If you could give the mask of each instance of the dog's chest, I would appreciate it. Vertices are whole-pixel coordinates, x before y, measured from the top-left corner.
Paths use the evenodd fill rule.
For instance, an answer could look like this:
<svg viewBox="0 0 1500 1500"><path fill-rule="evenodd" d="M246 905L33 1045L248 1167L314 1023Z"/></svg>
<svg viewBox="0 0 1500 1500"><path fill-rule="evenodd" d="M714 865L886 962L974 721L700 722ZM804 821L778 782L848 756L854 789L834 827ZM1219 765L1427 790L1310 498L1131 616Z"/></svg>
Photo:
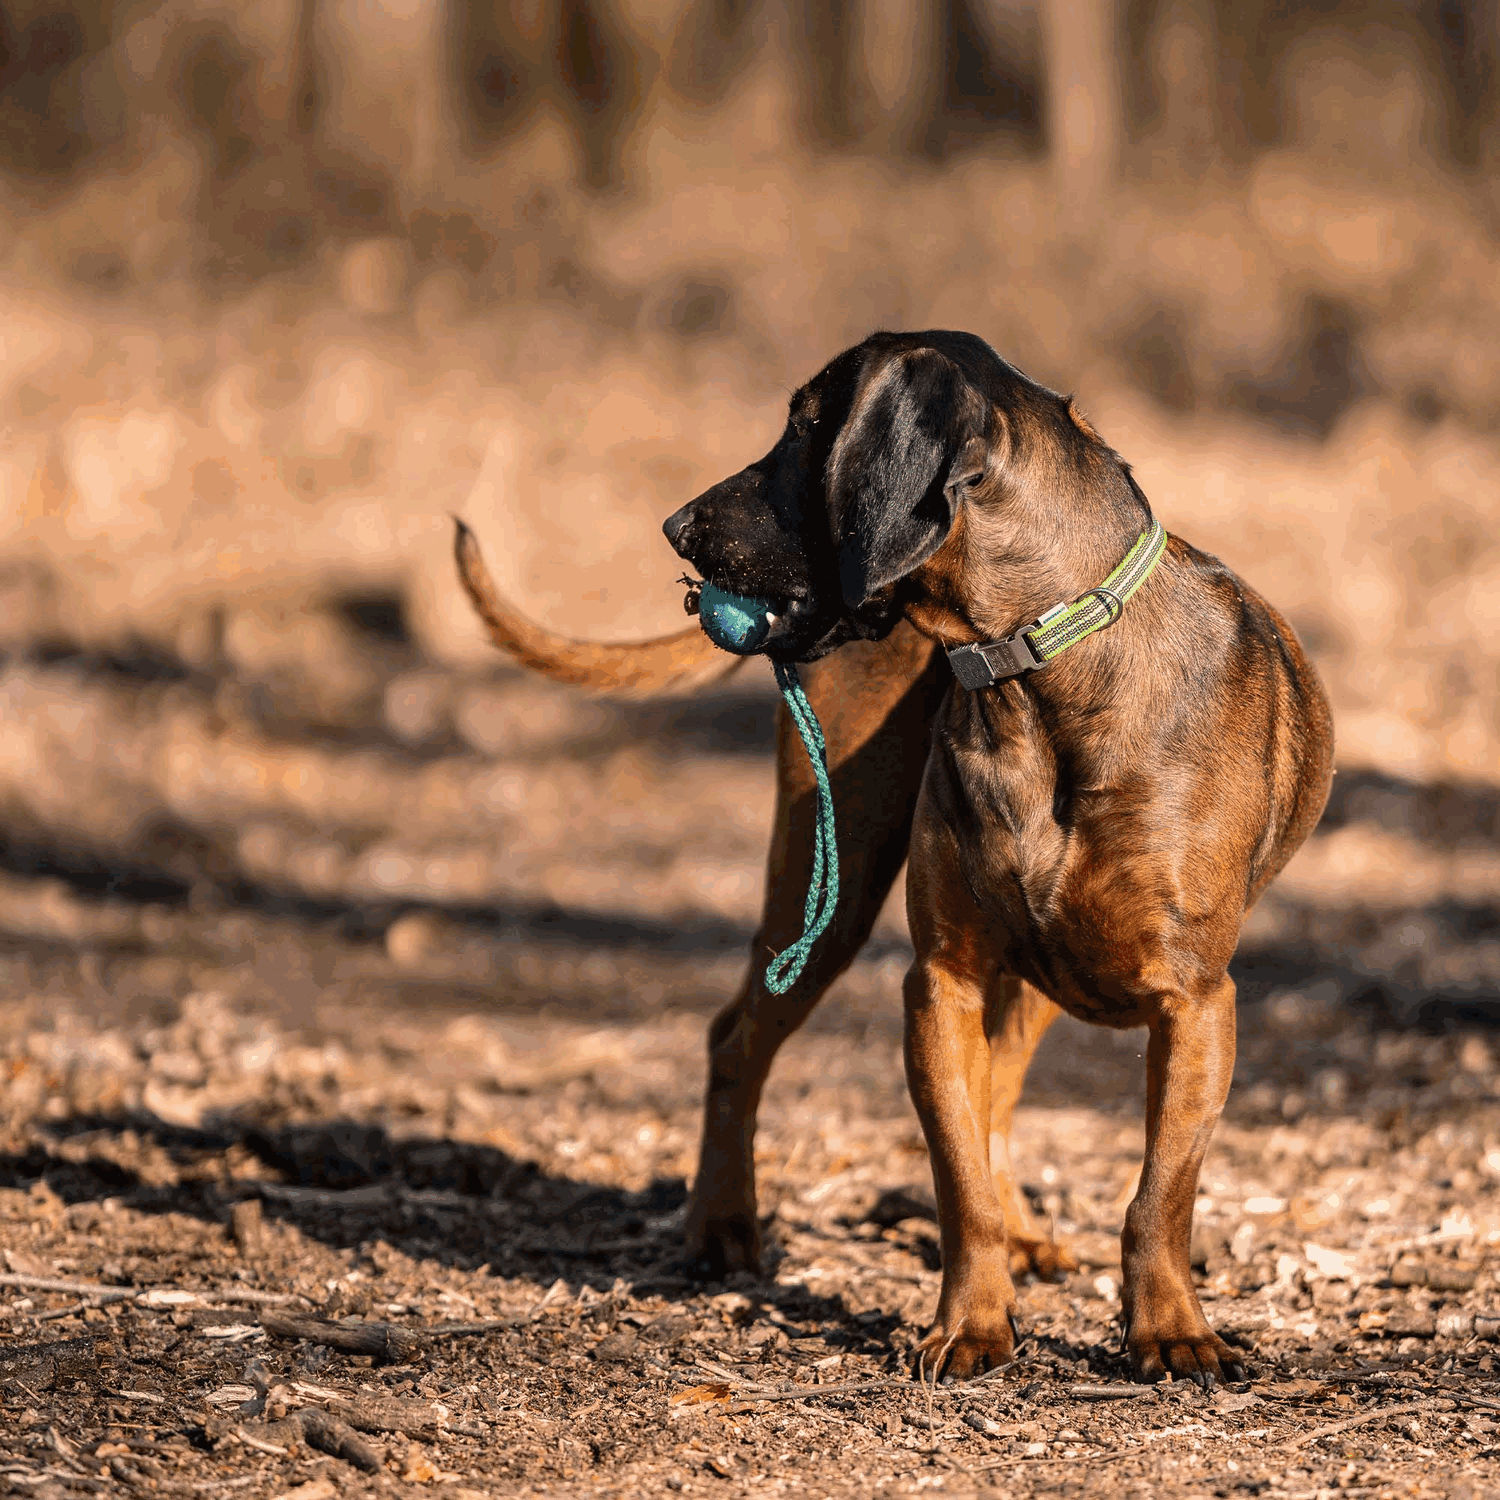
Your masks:
<svg viewBox="0 0 1500 1500"><path fill-rule="evenodd" d="M1186 893L1181 843L1153 792L1153 783L1117 766L1063 758L1048 735L1019 719L1001 736L972 733L962 722L937 735L912 849L937 866L923 884L936 901L982 925L986 948L1000 968L1032 980L1074 1016L1106 1025L1136 1025L1149 994L1187 978L1178 974L1183 924L1226 910L1225 939L1231 949L1238 926L1233 892L1219 892L1217 875Z"/></svg>

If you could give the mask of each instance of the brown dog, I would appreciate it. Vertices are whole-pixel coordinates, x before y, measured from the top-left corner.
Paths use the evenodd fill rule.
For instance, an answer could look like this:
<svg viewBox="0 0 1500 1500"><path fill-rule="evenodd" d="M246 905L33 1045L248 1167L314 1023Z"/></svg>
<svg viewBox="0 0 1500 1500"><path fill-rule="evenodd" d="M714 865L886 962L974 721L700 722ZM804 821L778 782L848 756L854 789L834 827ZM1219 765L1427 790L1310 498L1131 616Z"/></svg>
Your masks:
<svg viewBox="0 0 1500 1500"><path fill-rule="evenodd" d="M763 919L742 991L712 1024L703 1146L689 1217L690 1249L711 1273L757 1265L753 1135L760 1092L776 1050L860 949L909 850L908 917L917 956L905 984L907 1072L933 1165L943 1253L942 1296L922 1352L960 1378L1012 1358L1018 1270L1048 1274L1071 1264L1030 1219L1008 1164L1008 1128L1031 1054L1059 1009L1099 1025L1148 1028L1146 1161L1122 1236L1123 1301L1129 1357L1141 1377L1240 1378L1240 1362L1206 1324L1190 1277L1189 1242L1198 1171L1230 1084L1235 1048L1235 989L1226 972L1245 912L1317 822L1329 788L1333 736L1326 698L1289 625L1225 567L1174 537L1128 603L1100 585L1157 533L1146 500L1125 466L1067 400L1032 383L970 334L877 334L839 357L792 397L787 431L763 459L706 492L665 523L672 545L706 578L734 593L770 600L776 619L765 654L815 665L804 676L828 743L843 881L836 918L792 992L775 998L763 986L766 959L799 936L815 824L812 775L784 715L778 733L778 801ZM724 660L697 630L639 646L593 647L556 638L519 619L495 593L469 532L459 528L459 572L499 644L548 675L610 691L657 692L708 676ZM1108 627L1037 666L1049 606L1081 598Z"/></svg>

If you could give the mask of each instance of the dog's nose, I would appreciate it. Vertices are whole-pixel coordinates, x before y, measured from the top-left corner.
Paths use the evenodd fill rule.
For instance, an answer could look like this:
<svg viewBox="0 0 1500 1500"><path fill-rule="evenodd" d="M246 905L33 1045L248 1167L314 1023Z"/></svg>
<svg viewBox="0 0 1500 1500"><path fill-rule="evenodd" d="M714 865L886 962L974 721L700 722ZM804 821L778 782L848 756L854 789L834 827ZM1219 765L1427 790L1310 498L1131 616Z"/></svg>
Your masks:
<svg viewBox="0 0 1500 1500"><path fill-rule="evenodd" d="M663 532L669 543L679 555L689 560L695 532L695 502L689 502L667 518L663 525Z"/></svg>

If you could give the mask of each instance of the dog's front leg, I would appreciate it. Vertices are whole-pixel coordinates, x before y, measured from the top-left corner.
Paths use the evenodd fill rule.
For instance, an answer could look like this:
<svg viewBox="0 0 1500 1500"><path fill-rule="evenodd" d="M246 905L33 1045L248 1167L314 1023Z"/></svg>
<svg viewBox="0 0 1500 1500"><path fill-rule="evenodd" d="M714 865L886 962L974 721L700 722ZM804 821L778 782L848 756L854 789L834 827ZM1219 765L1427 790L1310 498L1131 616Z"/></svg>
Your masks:
<svg viewBox="0 0 1500 1500"><path fill-rule="evenodd" d="M1208 1384L1213 1378L1243 1380L1245 1371L1233 1351L1208 1327L1189 1273L1191 1226L1199 1170L1230 1087L1235 1055L1235 988L1227 975L1200 997L1177 993L1163 997L1148 1025L1146 1153L1139 1189L1128 1210L1122 1236L1123 1304L1130 1358L1137 1372L1147 1380L1160 1380L1166 1373Z"/></svg>
<svg viewBox="0 0 1500 1500"><path fill-rule="evenodd" d="M883 643L852 642L805 673L807 689L826 736L838 825L841 889L833 925L815 947L800 981L784 996L770 995L762 978L768 959L794 941L803 929L815 834L814 780L807 757L784 711L778 717L777 802L762 924L752 948L751 967L737 996L712 1022L701 1156L685 1229L688 1264L709 1277L759 1268L761 1247L756 1211L754 1144L757 1111L765 1080L779 1047L802 1025L828 987L851 962L867 939L904 860L926 753L928 727L944 684L931 643L903 624Z"/></svg>
<svg viewBox="0 0 1500 1500"><path fill-rule="evenodd" d="M1013 1355L1016 1305L1004 1211L990 1169L991 1060L986 1024L985 986L970 965L921 955L907 977L905 1052L909 1088L927 1140L937 1201L944 1275L936 1320L919 1349L922 1371L962 1379L1010 1361Z"/></svg>

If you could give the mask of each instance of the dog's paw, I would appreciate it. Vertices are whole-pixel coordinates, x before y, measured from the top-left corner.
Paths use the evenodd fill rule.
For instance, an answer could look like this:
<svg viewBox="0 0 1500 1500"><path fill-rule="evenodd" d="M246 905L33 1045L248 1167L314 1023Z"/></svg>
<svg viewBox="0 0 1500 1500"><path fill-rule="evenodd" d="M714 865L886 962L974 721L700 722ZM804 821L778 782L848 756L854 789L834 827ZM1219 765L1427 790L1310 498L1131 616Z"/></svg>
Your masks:
<svg viewBox="0 0 1500 1500"><path fill-rule="evenodd" d="M1008 1240L1010 1270L1013 1280L1029 1275L1040 1281L1055 1282L1064 1280L1068 1273L1079 1270L1079 1262L1067 1242L1044 1237L1012 1234Z"/></svg>
<svg viewBox="0 0 1500 1500"><path fill-rule="evenodd" d="M1021 1334L1014 1310L1006 1313L1000 1321L964 1318L956 1319L957 1332L941 1317L918 1346L913 1359L913 1373L919 1380L945 1383L965 1381L1012 1363Z"/></svg>
<svg viewBox="0 0 1500 1500"><path fill-rule="evenodd" d="M740 1272L759 1274L761 1266L761 1248L759 1227L753 1215L705 1215L700 1217L691 1214L685 1227L684 1257L686 1273L701 1281L718 1281Z"/></svg>
<svg viewBox="0 0 1500 1500"><path fill-rule="evenodd" d="M1140 1380L1155 1383L1170 1374L1174 1380L1193 1380L1207 1391L1217 1382L1238 1383L1248 1378L1242 1357L1200 1319L1201 1327L1185 1334L1138 1332L1133 1326L1127 1334L1126 1345L1132 1367Z"/></svg>

